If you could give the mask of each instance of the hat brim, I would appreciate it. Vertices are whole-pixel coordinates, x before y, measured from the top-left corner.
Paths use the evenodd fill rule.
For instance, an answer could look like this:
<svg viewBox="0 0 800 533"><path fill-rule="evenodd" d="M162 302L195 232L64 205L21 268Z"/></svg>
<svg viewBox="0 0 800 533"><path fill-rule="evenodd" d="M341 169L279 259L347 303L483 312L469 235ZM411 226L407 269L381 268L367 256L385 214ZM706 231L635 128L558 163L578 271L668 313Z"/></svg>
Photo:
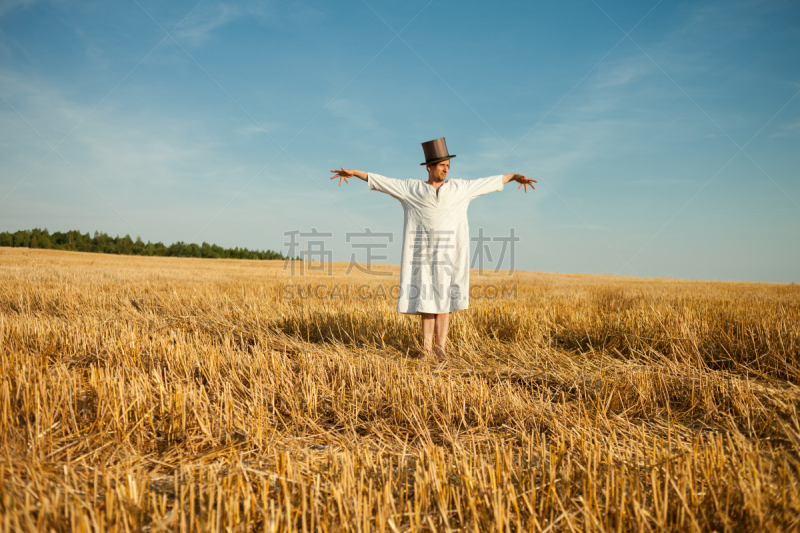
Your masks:
<svg viewBox="0 0 800 533"><path fill-rule="evenodd" d="M448 155L448 156L431 160L420 164L422 166L434 164L456 157L456 155Z"/></svg>

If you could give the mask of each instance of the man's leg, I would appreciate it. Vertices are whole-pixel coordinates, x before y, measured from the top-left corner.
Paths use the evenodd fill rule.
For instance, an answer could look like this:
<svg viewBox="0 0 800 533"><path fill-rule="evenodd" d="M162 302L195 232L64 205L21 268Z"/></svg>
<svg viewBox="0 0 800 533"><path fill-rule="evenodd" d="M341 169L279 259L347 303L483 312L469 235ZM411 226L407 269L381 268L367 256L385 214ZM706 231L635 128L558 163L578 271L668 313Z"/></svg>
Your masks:
<svg viewBox="0 0 800 533"><path fill-rule="evenodd" d="M433 342L435 326L437 321L436 319L437 315L432 313L421 313L421 321L423 336L423 348L426 356L433 356Z"/></svg>
<svg viewBox="0 0 800 533"><path fill-rule="evenodd" d="M440 358L445 358L445 348L449 326L450 313L443 313L435 315L436 352L436 356Z"/></svg>

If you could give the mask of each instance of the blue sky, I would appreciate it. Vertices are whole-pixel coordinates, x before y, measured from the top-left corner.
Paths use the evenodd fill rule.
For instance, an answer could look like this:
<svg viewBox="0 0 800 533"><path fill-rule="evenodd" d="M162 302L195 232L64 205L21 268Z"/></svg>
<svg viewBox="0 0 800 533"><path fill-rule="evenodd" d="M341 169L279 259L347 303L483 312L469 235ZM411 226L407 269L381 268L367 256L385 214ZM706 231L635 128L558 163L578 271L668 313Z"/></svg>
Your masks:
<svg viewBox="0 0 800 533"><path fill-rule="evenodd" d="M360 179L340 188L328 179L330 169L346 166L404 179L426 179L420 143L444 135L454 158L450 177L469 179L516 171L539 180L536 193L516 191L515 183L470 205L470 233L501 237L516 232L515 269L526 270L782 282L800 280L800 4L791 1L635 2L576 0L545 2L362 1L269 3L169 2L58 2L0 0L0 231L41 227L139 235L145 240L198 242L286 251L284 231L316 229L334 234L326 243L335 260L363 259L344 236L367 228L396 234L388 249L389 262L399 264L403 209L394 198L371 191Z"/></svg>

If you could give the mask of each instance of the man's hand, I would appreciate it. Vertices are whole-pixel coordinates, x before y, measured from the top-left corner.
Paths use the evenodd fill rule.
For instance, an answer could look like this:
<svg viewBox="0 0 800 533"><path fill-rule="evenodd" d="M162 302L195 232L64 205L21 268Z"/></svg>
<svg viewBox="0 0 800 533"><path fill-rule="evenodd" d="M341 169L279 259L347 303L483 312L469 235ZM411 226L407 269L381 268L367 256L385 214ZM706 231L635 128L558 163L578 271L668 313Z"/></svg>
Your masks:
<svg viewBox="0 0 800 533"><path fill-rule="evenodd" d="M367 173L359 170L347 170L342 167L341 166L341 170L331 170L335 175L330 178L333 179L339 178L339 185L340 187L343 181L348 184L349 184L348 178L355 177L367 181Z"/></svg>
<svg viewBox="0 0 800 533"><path fill-rule="evenodd" d="M527 192L527 186L531 186L531 188L535 190L533 183L538 183L538 181L533 179L528 178L520 174L515 173L513 174L506 174L504 177L504 183L508 183L510 181L515 181L520 183L518 189L524 187L524 192L528 193Z"/></svg>
<svg viewBox="0 0 800 533"><path fill-rule="evenodd" d="M333 179L339 178L339 186L341 186L343 180L349 185L348 178L355 176L354 175L353 171L349 170L345 170L342 166L340 170L331 170L335 175L330 178Z"/></svg>

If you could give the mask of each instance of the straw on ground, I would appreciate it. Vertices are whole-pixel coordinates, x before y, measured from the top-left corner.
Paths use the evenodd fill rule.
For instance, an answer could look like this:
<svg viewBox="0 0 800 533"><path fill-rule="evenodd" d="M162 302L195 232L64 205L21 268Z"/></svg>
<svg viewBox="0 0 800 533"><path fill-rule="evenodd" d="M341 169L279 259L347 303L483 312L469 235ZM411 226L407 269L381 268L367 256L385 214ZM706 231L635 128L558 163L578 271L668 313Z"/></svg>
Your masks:
<svg viewBox="0 0 800 533"><path fill-rule="evenodd" d="M359 285L385 283L385 278L344 274L345 265L336 265L333 276L290 277L279 262L263 262L124 257L0 248L0 531L689 531L788 531L800 529L800 288L794 285L701 282L526 273L472 277L473 284L518 283L517 299L480 299L452 317L447 364L420 363L409 356L420 351L418 318L396 314L392 300L285 298L284 283Z"/></svg>

